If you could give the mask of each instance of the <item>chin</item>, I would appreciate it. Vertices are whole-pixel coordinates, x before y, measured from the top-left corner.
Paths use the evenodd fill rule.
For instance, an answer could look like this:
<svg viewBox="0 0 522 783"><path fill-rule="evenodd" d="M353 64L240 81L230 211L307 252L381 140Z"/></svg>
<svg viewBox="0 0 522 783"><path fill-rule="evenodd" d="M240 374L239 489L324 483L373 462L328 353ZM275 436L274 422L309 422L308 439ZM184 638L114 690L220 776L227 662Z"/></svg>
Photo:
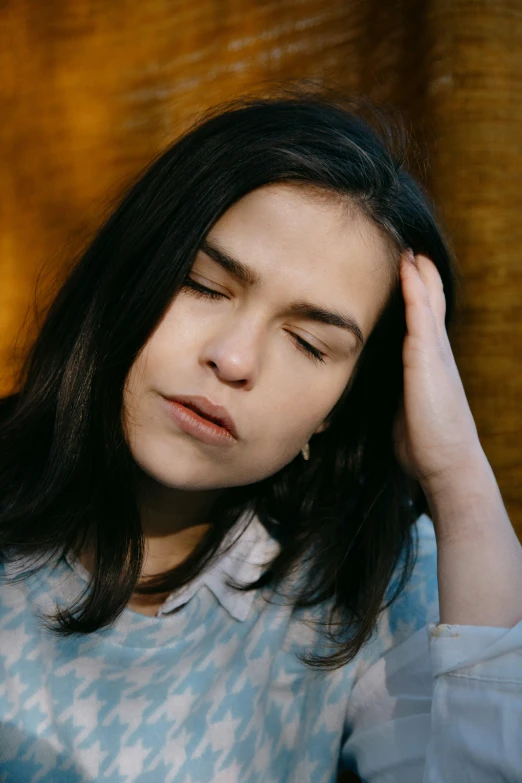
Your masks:
<svg viewBox="0 0 522 783"><path fill-rule="evenodd" d="M279 459L275 459L273 454L269 455L269 459L264 461L257 460L252 464L248 464L244 456L227 461L217 449L214 458L209 454L193 448L193 444L149 437L134 440L130 448L134 461L143 472L151 479L167 488L190 491L220 489L256 483L276 473L290 461L287 454L286 459L279 455Z"/></svg>
<svg viewBox="0 0 522 783"><path fill-rule="evenodd" d="M217 464L213 466L207 461L192 459L187 455L177 454L165 454L151 453L144 450L134 449L132 455L135 462L141 471L150 479L166 488L187 491L210 490L234 485L233 470L230 471L230 476L223 476L223 466Z"/></svg>

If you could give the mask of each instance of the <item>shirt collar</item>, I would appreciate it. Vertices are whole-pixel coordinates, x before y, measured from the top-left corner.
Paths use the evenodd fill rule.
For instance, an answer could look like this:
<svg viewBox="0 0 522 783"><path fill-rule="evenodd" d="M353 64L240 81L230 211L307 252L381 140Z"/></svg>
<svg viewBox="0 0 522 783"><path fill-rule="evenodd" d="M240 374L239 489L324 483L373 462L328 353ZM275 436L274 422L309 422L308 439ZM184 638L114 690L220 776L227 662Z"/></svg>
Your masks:
<svg viewBox="0 0 522 783"><path fill-rule="evenodd" d="M245 523L247 514L252 512L245 512L225 537L219 551L231 544L230 549L219 557L192 582L169 596L158 611L158 616L168 614L190 599L202 585L207 586L232 617L240 621L246 620L250 612L256 591L240 592L227 584L227 580L231 578L243 584L257 580L270 561L280 550L280 545L268 532L257 516L253 515L246 529L241 533Z"/></svg>
<svg viewBox="0 0 522 783"><path fill-rule="evenodd" d="M209 588L221 604L235 620L244 621L249 615L256 591L240 592L227 584L227 579L232 578L243 584L257 580L270 561L280 550L280 544L268 532L257 516L248 511L243 513L225 537L219 549L220 553L231 543L230 549L222 555L218 555L208 567L195 579L187 585L169 595L158 609L157 616L167 615L188 601L203 585ZM89 581L91 576L74 555L70 551L66 556L66 560L74 571L85 580ZM248 515L253 516L246 529L241 533Z"/></svg>

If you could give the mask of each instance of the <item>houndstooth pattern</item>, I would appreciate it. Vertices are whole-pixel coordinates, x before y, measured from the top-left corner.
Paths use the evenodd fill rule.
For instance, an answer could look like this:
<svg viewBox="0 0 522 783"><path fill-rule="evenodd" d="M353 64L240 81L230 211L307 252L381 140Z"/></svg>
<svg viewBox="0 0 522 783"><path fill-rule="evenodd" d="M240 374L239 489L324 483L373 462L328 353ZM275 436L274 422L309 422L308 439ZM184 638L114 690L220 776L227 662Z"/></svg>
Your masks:
<svg viewBox="0 0 522 783"><path fill-rule="evenodd" d="M351 664L333 672L313 672L296 658L296 653L319 649L317 636L304 621L317 617L318 609L296 612L258 590L246 620L239 621L230 615L207 584L202 584L176 614L151 617L125 610L112 628L79 638L61 639L45 631L34 610L48 611L78 596L86 586L75 570L61 558L19 583L7 581L0 586L0 783L85 783L92 781L124 783L328 783L335 781L344 737L349 730L345 718L354 681L383 655L427 623L438 607L435 537L431 520L424 515L417 522L420 540L419 555L413 577L399 599L383 614L370 641ZM4 577L13 576L4 565Z"/></svg>

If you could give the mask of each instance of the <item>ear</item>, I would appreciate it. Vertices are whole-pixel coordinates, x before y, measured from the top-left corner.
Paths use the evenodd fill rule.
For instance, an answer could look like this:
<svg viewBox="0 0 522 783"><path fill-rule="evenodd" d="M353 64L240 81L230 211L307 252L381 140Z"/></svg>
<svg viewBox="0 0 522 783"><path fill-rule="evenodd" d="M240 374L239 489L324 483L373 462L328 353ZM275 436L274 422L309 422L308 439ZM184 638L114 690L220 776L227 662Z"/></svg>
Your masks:
<svg viewBox="0 0 522 783"><path fill-rule="evenodd" d="M325 419L314 432L314 434L319 434L327 429L328 425L328 423Z"/></svg>

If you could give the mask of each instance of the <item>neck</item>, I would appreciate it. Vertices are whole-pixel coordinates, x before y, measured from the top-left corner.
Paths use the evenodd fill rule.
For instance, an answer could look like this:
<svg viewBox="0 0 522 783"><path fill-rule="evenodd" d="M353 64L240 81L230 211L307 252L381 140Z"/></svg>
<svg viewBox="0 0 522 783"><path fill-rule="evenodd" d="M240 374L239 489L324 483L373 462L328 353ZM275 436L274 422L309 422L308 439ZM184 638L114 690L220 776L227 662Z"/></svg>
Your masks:
<svg viewBox="0 0 522 783"><path fill-rule="evenodd" d="M223 490L197 490L191 491L172 488L162 485L142 473L138 476L137 493L139 507L146 544L145 560L142 575L151 576L173 567L187 558L197 545L210 526L209 515L218 497L222 494Z"/></svg>
<svg viewBox="0 0 522 783"><path fill-rule="evenodd" d="M136 478L136 492L145 541L144 557L141 574L141 578L148 578L171 569L185 560L197 546L210 526L209 516L212 508L223 490L183 490L167 487L157 482L140 470ZM154 614L157 607L167 598L159 594L151 596L134 596L128 607L147 614ZM80 555L80 562L91 574L94 569L93 552L86 548Z"/></svg>

